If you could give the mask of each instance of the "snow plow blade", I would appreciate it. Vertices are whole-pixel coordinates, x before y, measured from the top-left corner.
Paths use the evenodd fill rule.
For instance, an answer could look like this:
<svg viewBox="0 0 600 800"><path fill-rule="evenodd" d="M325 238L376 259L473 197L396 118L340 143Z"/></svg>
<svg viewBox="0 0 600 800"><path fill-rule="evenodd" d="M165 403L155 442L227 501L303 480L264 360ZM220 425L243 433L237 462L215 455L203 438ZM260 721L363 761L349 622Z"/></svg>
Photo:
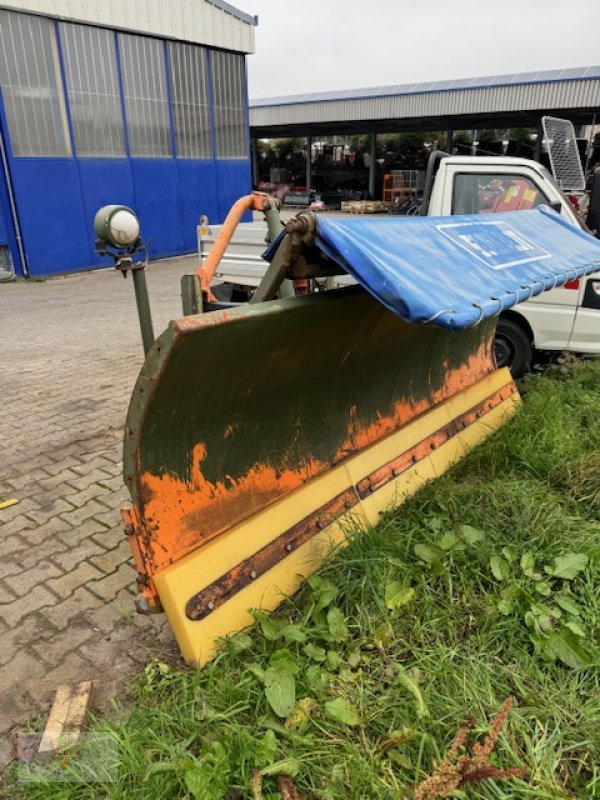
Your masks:
<svg viewBox="0 0 600 800"><path fill-rule="evenodd" d="M130 530L141 583L153 603L157 592L186 660L203 664L215 654L216 639L251 624L248 608L273 608L318 566L330 545L341 541L348 526L376 524L378 515L442 472L498 427L514 409L518 398L508 370L494 371L491 354L494 320L460 333L408 325L357 286L339 291L209 313L174 321L155 345L136 387L128 421L125 474L134 502Z"/></svg>
<svg viewBox="0 0 600 800"><path fill-rule="evenodd" d="M174 320L150 350L133 393L125 430L124 470L134 505L123 513L138 573L138 585L149 607L164 608L186 661L202 665L215 655L219 639L252 624L250 609L275 609L351 530L365 530L377 523L380 515L438 476L498 428L516 409L520 400L508 369L495 369L492 346L499 304L514 305L508 270L492 266L492 295L486 307L484 298L462 296L486 286L484 271L475 283L471 274L462 277L465 285L448 306L449 292L459 279L465 241L415 228L415 247L423 247L430 264L440 261L449 290L440 289L440 272L420 270L416 312L427 325L405 320L412 314L405 284L396 289L385 270L397 248L394 237L411 238L405 221L382 220L371 238L362 221L335 220L317 225L308 214L303 223L291 224L275 252L261 300L273 296L274 278L292 280L306 274L307 253L317 260L324 252L330 275L332 261L344 265L362 285L191 315ZM532 250L526 263L536 293L578 274L552 266L543 240L538 263ZM508 249L525 247L515 228L504 221L494 234L496 263L507 224ZM452 221L468 219L470 241L478 242L477 219L455 217ZM520 273L512 281L521 291L529 285ZM575 232L565 251L571 253L581 235ZM375 256L370 244L386 240ZM517 219L535 211L499 216ZM383 270L373 275L372 257ZM546 215L561 234L564 226ZM454 259L458 270L448 277Z"/></svg>

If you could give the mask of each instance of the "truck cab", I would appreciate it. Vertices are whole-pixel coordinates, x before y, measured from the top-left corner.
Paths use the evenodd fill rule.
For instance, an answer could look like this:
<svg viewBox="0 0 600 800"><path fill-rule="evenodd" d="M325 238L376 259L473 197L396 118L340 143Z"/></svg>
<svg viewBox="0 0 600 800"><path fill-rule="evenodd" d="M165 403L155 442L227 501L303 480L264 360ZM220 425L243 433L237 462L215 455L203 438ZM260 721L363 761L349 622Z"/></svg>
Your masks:
<svg viewBox="0 0 600 800"><path fill-rule="evenodd" d="M426 212L428 216L443 216L461 214L483 214L530 209L542 204L552 206L570 225L581 226L571 204L547 169L539 163L521 158L448 156L440 159L430 191ZM529 368L535 350L550 351L570 350L587 354L600 354L600 276L572 281L559 288L544 293L502 314L497 326L496 357L499 364L509 366L517 378Z"/></svg>

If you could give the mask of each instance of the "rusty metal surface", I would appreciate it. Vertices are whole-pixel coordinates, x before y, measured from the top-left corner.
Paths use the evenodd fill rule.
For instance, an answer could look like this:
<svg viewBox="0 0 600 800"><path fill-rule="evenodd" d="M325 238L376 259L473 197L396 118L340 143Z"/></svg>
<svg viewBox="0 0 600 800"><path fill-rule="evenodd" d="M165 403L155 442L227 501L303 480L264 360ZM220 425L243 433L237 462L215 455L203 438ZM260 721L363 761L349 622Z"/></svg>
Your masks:
<svg viewBox="0 0 600 800"><path fill-rule="evenodd" d="M385 464L357 483L356 488L358 495L362 499L388 483L452 438L505 400L516 392L516 386L512 383L507 385L443 427L424 440Z"/></svg>
<svg viewBox="0 0 600 800"><path fill-rule="evenodd" d="M353 508L358 502L358 497L354 488L349 488L289 529L261 549L250 558L244 561L207 587L190 598L186 606L186 616L192 620L201 620L223 604L246 586L264 574L288 555L313 537L342 514Z"/></svg>
<svg viewBox="0 0 600 800"><path fill-rule="evenodd" d="M509 383L411 448L405 451L338 495L332 500L283 533L252 556L239 564L205 588L191 597L186 606L186 614L189 619L196 621L203 619L252 582L267 572L327 526L356 506L360 500L372 494L418 463L432 452L482 417L516 392L515 384Z"/></svg>
<svg viewBox="0 0 600 800"><path fill-rule="evenodd" d="M204 314L174 321L149 354L133 394L127 422L124 451L125 475L139 523L136 538L145 574L151 576L287 494L485 376L494 369L491 352L494 322L454 334L432 327L407 325L356 286L334 291Z"/></svg>

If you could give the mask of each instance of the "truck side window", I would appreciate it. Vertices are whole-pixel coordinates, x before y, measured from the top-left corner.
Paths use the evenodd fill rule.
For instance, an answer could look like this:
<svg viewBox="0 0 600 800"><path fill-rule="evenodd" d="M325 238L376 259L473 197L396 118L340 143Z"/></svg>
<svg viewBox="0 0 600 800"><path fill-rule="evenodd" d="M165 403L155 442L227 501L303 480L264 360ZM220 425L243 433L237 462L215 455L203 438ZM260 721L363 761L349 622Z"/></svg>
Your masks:
<svg viewBox="0 0 600 800"><path fill-rule="evenodd" d="M548 199L531 180L520 175L478 173L465 173L455 175L453 191L452 214L478 214L531 209L543 203L549 203Z"/></svg>

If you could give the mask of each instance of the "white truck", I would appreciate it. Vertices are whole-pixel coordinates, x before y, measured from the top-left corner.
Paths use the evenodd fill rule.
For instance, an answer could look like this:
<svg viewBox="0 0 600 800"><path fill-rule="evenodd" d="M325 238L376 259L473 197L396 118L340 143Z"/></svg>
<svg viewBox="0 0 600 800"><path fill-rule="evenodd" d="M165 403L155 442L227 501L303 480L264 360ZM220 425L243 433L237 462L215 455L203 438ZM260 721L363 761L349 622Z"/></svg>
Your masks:
<svg viewBox="0 0 600 800"><path fill-rule="evenodd" d="M581 222L572 205L548 170L539 163L520 158L449 156L441 159L428 198L426 185L424 201L426 215L443 216L459 214L479 214L528 209L543 204L551 206L571 225L580 226ZM600 355L600 275L593 276L572 281L559 288L544 293L502 314L498 322L495 342L496 358L499 365L508 366L517 378L531 366L535 351L568 351Z"/></svg>
<svg viewBox="0 0 600 800"><path fill-rule="evenodd" d="M421 212L430 216L445 216L459 214L479 214L528 209L543 204L551 206L572 225L580 227L581 223L572 205L548 170L539 163L521 158L468 156L450 156L439 152L433 154L428 169ZM583 354L600 355L600 273L589 277L572 281L557 289L544 293L501 314L497 327L495 343L496 358L499 366L509 366L514 376L519 378L530 368L536 351L571 351ZM218 279L233 286L232 300L244 300L259 283L268 265L260 257L265 245L266 223L255 222L240 225L217 274ZM199 226L199 245L201 261L219 230L219 226ZM353 282L346 276L336 279L336 284Z"/></svg>

